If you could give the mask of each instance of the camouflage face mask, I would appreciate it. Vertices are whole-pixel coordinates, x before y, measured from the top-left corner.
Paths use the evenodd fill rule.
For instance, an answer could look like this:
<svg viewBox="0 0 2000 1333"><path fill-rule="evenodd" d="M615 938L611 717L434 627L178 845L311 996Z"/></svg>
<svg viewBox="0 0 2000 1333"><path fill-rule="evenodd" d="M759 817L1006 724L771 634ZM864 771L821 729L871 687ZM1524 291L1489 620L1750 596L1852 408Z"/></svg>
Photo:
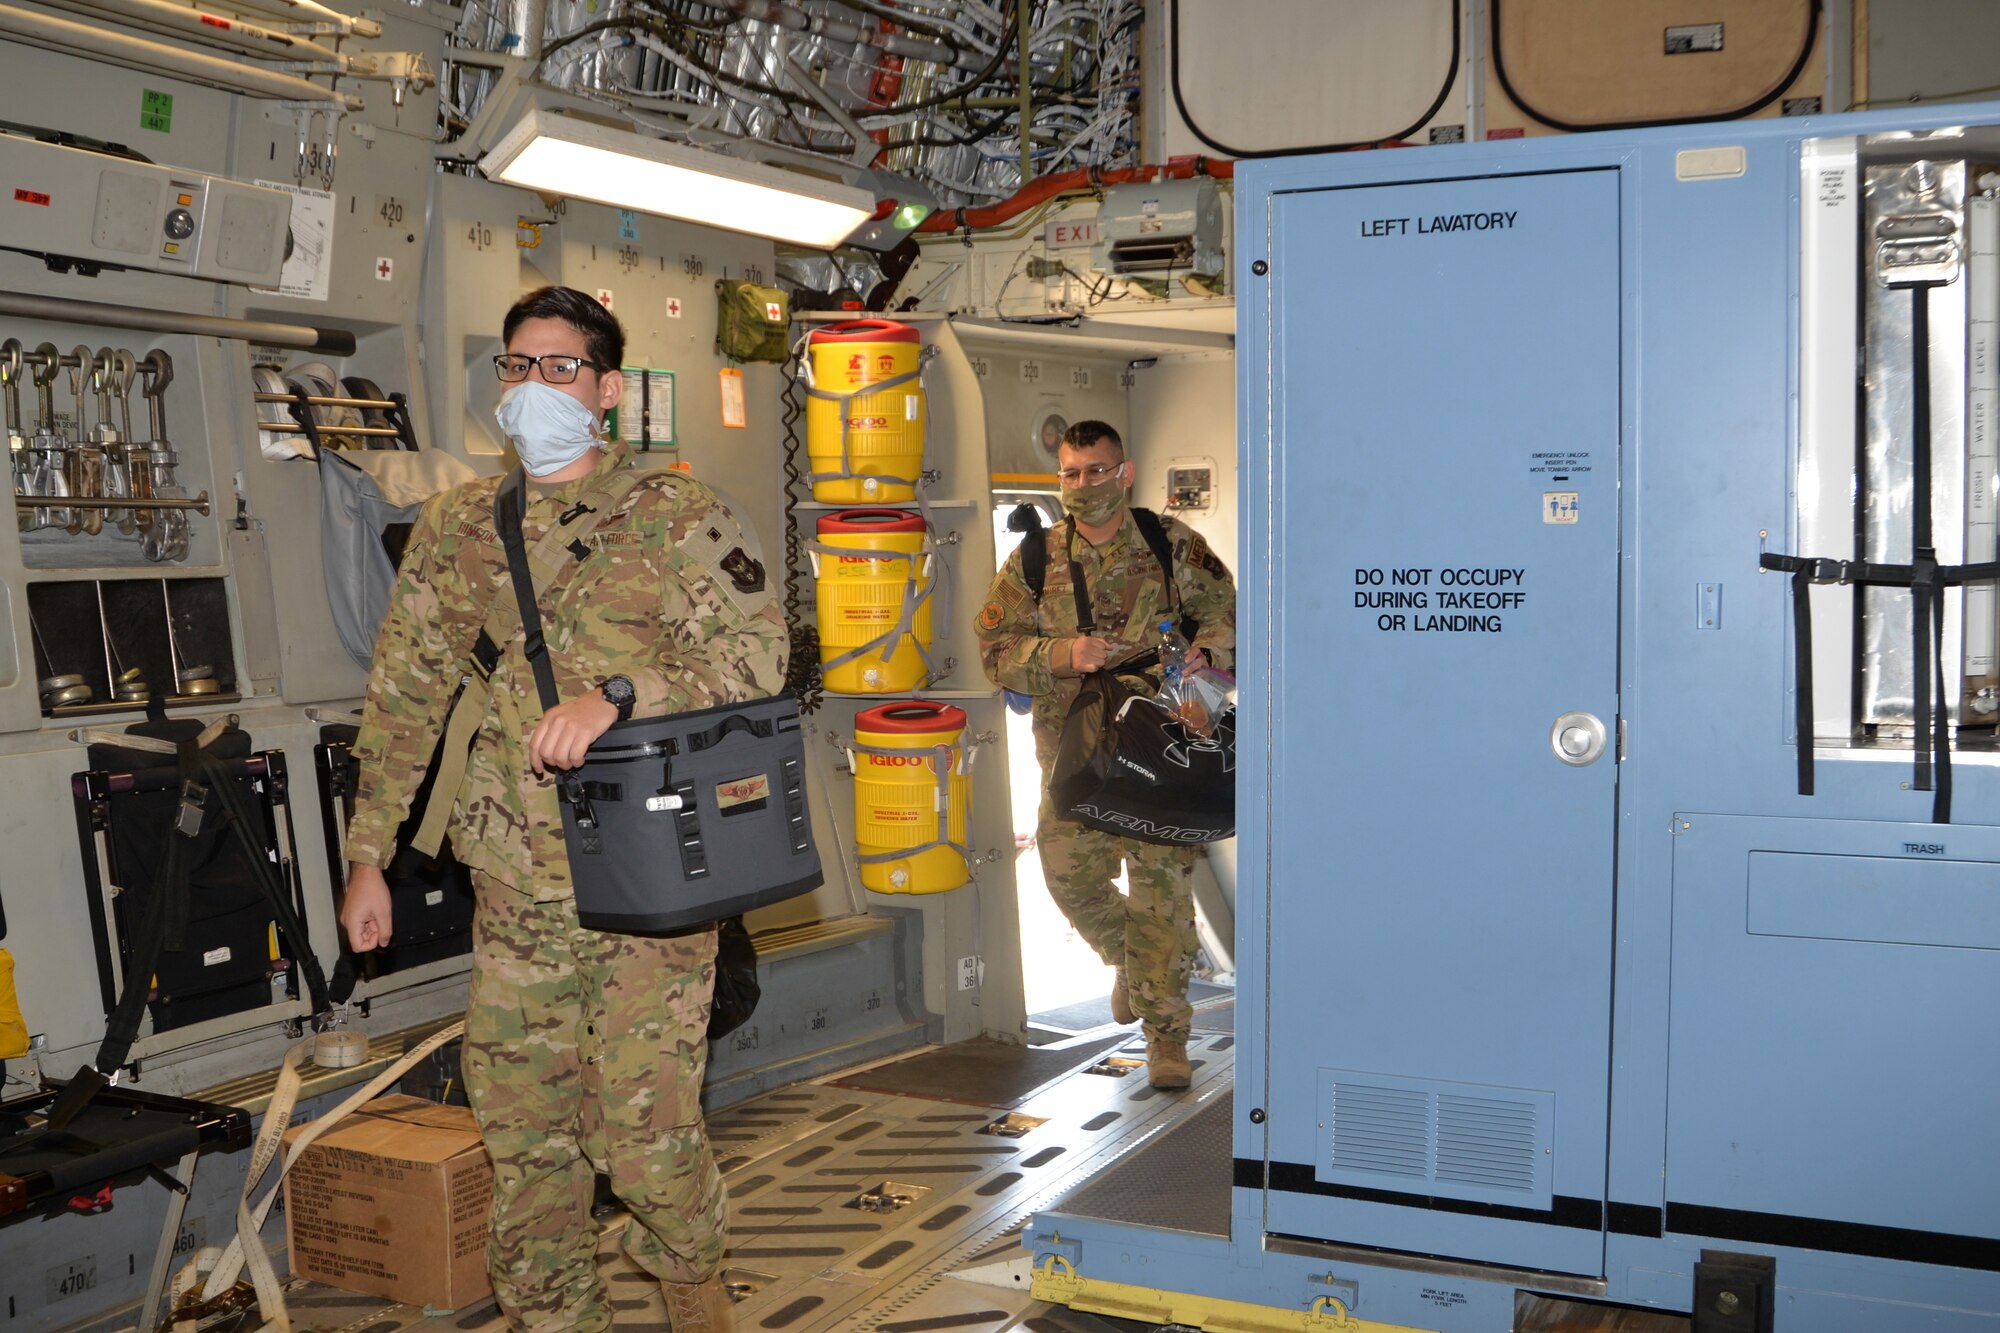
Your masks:
<svg viewBox="0 0 2000 1333"><path fill-rule="evenodd" d="M1093 526L1108 521L1126 501L1125 487L1118 475L1114 473L1101 482L1087 486L1065 489L1060 494L1062 509L1080 523Z"/></svg>

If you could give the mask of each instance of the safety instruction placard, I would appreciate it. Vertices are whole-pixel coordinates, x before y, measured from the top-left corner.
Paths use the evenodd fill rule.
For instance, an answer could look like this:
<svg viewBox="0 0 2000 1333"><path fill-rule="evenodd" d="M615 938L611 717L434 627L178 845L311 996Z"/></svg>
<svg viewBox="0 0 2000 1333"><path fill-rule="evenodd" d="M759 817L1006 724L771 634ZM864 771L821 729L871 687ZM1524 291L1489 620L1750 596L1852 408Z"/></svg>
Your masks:
<svg viewBox="0 0 2000 1333"><path fill-rule="evenodd" d="M333 252L332 239L335 213L333 192L260 179L255 184L287 193L293 197L290 225L294 248L283 264L277 292L283 296L319 301L328 300Z"/></svg>
<svg viewBox="0 0 2000 1333"><path fill-rule="evenodd" d="M612 428L620 439L641 449L672 447L677 443L676 426L675 377L671 370L626 365L622 370L625 384L621 401L612 414Z"/></svg>
<svg viewBox="0 0 2000 1333"><path fill-rule="evenodd" d="M1354 608L1375 614L1375 628L1382 633L1458 633L1497 634L1505 632L1508 612L1517 612L1527 604L1527 567L1449 565L1438 567L1414 566L1363 567L1354 569Z"/></svg>

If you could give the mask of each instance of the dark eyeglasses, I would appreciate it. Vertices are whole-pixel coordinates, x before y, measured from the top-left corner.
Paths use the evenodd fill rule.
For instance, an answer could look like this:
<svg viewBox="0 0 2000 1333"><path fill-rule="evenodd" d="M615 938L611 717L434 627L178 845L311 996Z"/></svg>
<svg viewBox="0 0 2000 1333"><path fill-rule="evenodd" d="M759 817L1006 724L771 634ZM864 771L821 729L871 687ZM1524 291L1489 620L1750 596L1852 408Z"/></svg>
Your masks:
<svg viewBox="0 0 2000 1333"><path fill-rule="evenodd" d="M533 368L539 366L542 379L549 384L566 384L575 381L581 367L587 366L601 372L611 369L585 358L569 355L530 356L515 354L500 354L493 357L498 378L504 383L515 383L525 380Z"/></svg>
<svg viewBox="0 0 2000 1333"><path fill-rule="evenodd" d="M1093 464L1080 469L1074 468L1060 470L1057 475L1062 486L1068 488L1076 488L1083 485L1094 485L1123 466L1123 462L1116 464Z"/></svg>

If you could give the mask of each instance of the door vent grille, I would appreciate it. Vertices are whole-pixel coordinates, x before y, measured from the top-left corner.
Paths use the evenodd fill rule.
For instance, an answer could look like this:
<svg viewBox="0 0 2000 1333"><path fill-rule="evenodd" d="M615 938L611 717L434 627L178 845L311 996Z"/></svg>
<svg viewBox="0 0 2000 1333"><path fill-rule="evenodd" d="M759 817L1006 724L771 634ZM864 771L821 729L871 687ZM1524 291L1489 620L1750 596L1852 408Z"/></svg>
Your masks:
<svg viewBox="0 0 2000 1333"><path fill-rule="evenodd" d="M1437 1180L1528 1192L1534 1188L1536 1147L1536 1107L1526 1103L1443 1095L1437 1097L1436 1176Z"/></svg>
<svg viewBox="0 0 2000 1333"><path fill-rule="evenodd" d="M1547 1092L1321 1068L1318 1074L1323 1141L1319 1179L1367 1188L1547 1208L1553 1195L1553 1095Z"/></svg>
<svg viewBox="0 0 2000 1333"><path fill-rule="evenodd" d="M1421 1178L1429 1174L1432 1098L1421 1092L1342 1082L1335 1087L1333 1096L1332 1163L1336 1169L1368 1171Z"/></svg>

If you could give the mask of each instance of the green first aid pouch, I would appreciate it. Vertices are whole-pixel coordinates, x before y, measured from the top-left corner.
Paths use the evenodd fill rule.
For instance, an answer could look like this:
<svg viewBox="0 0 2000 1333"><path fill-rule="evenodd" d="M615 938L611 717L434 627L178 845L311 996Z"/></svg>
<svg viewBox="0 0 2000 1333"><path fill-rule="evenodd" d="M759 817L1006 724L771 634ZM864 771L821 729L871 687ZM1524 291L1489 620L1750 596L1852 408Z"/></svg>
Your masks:
<svg viewBox="0 0 2000 1333"><path fill-rule="evenodd" d="M719 308L716 346L719 353L737 362L785 362L790 355L788 295L780 289L735 279L721 279L716 284Z"/></svg>

